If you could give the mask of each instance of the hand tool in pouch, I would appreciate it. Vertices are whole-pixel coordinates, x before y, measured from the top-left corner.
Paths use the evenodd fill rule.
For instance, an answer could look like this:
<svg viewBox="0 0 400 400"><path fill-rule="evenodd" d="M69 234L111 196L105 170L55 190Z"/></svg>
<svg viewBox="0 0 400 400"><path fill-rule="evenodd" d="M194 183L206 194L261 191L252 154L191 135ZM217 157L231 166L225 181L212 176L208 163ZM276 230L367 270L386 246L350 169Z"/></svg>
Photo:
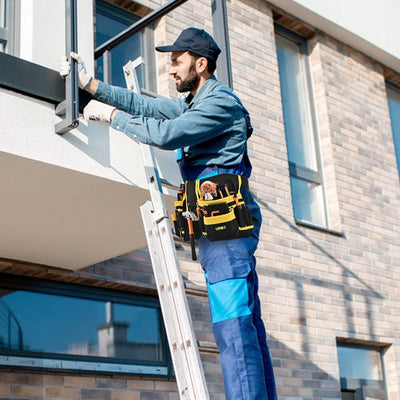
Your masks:
<svg viewBox="0 0 400 400"><path fill-rule="evenodd" d="M194 212L188 211L186 211L181 214L187 219L188 224L189 236L191 245L192 259L194 261L198 260L197 259L195 245L195 237L194 232L193 221L198 221L198 217Z"/></svg>

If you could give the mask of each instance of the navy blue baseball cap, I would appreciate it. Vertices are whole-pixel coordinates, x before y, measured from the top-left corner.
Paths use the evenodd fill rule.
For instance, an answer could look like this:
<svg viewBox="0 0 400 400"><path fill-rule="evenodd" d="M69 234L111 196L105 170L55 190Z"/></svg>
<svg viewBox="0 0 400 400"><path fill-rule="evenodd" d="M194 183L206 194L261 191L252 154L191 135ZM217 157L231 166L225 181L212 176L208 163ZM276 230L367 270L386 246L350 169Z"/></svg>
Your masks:
<svg viewBox="0 0 400 400"><path fill-rule="evenodd" d="M191 27L184 30L181 33L173 44L168 46L159 46L154 49L160 52L176 52L189 51L193 53L206 58L212 60L216 61L221 51L220 49L212 37L212 36L202 29L195 28Z"/></svg>

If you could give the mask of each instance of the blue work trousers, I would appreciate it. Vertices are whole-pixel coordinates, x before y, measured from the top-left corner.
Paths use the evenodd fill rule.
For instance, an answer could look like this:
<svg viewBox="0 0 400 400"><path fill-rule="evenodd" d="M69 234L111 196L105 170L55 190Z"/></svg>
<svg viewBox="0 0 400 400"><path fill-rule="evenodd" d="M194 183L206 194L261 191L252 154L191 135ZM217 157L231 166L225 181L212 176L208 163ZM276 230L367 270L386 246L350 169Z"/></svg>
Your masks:
<svg viewBox="0 0 400 400"><path fill-rule="evenodd" d="M206 277L211 313L213 331L220 354L221 363L224 379L226 400L277 400L275 382L271 359L267 343L265 328L261 316L260 301L258 295L258 279L256 271L256 260L254 255L258 242L261 220L261 213L249 190L242 190L242 195L252 214L259 222L253 231L251 237L230 240L211 242L203 236L199 240L199 258Z"/></svg>

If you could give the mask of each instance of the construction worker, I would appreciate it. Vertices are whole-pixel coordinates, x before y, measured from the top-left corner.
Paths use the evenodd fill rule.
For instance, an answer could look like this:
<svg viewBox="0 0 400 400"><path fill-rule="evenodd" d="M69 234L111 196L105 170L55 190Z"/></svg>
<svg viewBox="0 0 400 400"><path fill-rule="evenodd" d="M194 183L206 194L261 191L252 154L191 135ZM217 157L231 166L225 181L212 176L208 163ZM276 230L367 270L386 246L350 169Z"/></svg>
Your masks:
<svg viewBox="0 0 400 400"><path fill-rule="evenodd" d="M193 181L197 179L220 174L233 174L249 178L251 171L251 165L247 155L247 136L251 128L247 112L238 98L214 76L217 58L221 51L212 37L202 29L186 28L171 46L155 47L158 52L171 52L170 76L175 79L177 91L181 93L189 92L185 98L148 98L123 88L110 86L90 76L78 54L70 53L78 61L79 85L100 101L91 100L84 110L84 119L108 122L115 129L140 142L166 149L178 149L178 162L183 179ZM204 235L198 241L200 263L205 273L209 297L213 331L220 354L227 400L273 400L277 398L273 370L261 314L256 267L255 251L258 243L261 220L260 210L248 189L242 189L242 195L252 214L259 222L254 228L250 237L210 242ZM69 62L63 61L60 72L64 76L69 73Z"/></svg>

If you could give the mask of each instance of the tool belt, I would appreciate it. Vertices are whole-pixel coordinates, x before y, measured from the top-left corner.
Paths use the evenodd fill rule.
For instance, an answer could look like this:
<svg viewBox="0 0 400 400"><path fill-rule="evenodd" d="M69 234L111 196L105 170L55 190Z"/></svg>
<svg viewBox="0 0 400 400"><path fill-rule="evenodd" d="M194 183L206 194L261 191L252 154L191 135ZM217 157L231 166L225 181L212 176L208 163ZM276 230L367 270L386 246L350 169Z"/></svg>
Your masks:
<svg viewBox="0 0 400 400"><path fill-rule="evenodd" d="M249 210L242 197L241 189L248 189L248 182L247 178L239 175L229 174L218 175L193 181L187 181L181 185L175 205L175 214L171 215L175 226L175 233L185 241L189 241L192 239L198 239L202 234L210 241L226 240L249 237L253 231L254 225L258 222L256 218L252 217Z"/></svg>

